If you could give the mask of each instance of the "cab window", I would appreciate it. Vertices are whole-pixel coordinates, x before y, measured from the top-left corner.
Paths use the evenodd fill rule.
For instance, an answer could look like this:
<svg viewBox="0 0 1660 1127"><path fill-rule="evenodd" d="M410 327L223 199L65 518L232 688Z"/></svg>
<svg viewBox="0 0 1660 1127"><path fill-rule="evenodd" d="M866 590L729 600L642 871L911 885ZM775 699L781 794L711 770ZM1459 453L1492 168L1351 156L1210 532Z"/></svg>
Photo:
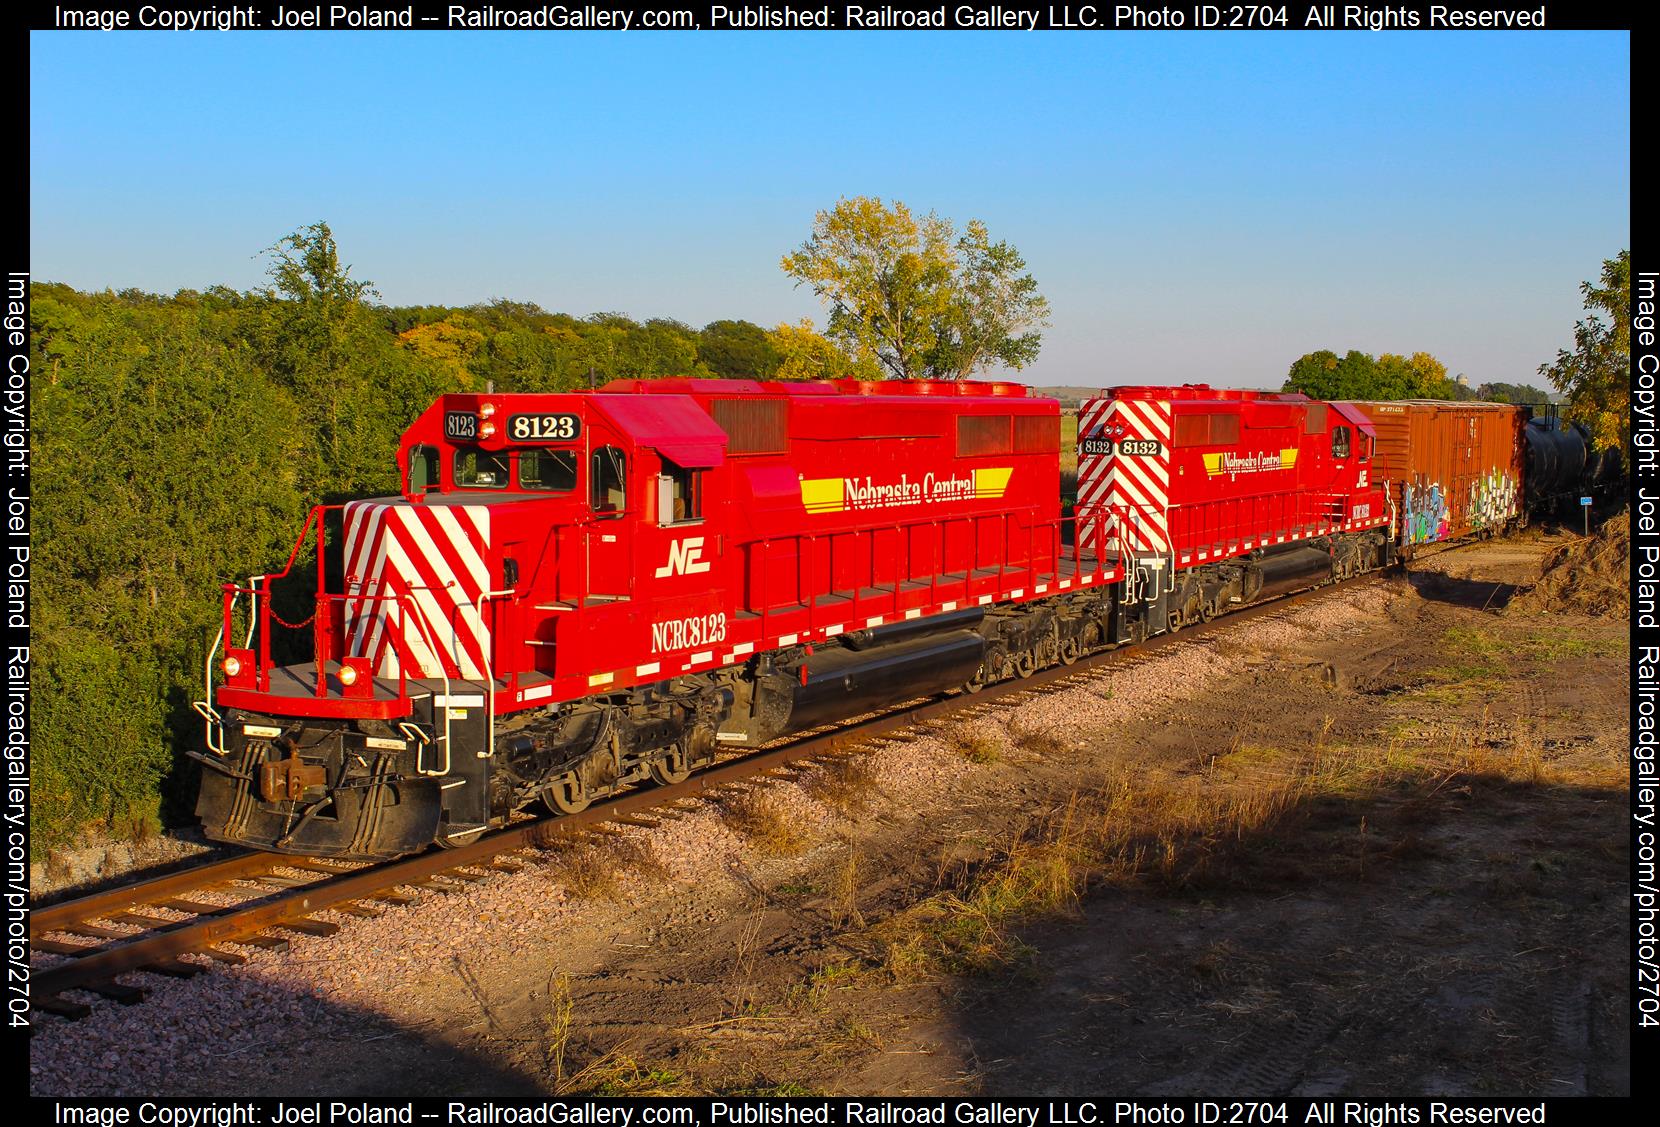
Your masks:
<svg viewBox="0 0 1660 1127"><path fill-rule="evenodd" d="M593 451L591 459L591 507L595 513L620 513L626 509L626 461L624 453L619 447L605 446Z"/></svg>
<svg viewBox="0 0 1660 1127"><path fill-rule="evenodd" d="M1332 437L1332 456L1336 459L1345 459L1349 457L1351 452L1351 431L1349 427L1343 426L1333 428Z"/></svg>
<svg viewBox="0 0 1660 1127"><path fill-rule="evenodd" d="M509 481L509 455L505 452L492 452L472 447L458 448L454 457L453 470L454 484L459 488L482 489L505 489Z"/></svg>
<svg viewBox="0 0 1660 1127"><path fill-rule="evenodd" d="M520 488L534 491L567 492L575 489L577 481L577 455L576 451L529 448L518 452L518 481Z"/></svg>
<svg viewBox="0 0 1660 1127"><path fill-rule="evenodd" d="M1374 440L1372 436L1362 432L1357 441L1358 453L1358 460L1362 462L1368 461L1372 454Z"/></svg>
<svg viewBox="0 0 1660 1127"><path fill-rule="evenodd" d="M413 446L410 451L406 483L406 493L413 495L433 491L439 489L438 470L439 465L437 448L430 446Z"/></svg>
<svg viewBox="0 0 1660 1127"><path fill-rule="evenodd" d="M657 521L660 526L701 521L702 517L702 470L682 468L665 458L663 462L663 472L658 478Z"/></svg>

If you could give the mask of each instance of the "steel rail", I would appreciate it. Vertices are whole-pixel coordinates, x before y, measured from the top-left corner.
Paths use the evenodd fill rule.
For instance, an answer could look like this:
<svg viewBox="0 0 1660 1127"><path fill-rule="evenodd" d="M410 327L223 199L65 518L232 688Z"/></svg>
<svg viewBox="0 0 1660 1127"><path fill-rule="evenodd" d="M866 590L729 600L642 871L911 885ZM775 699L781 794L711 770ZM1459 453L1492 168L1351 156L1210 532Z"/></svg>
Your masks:
<svg viewBox="0 0 1660 1127"><path fill-rule="evenodd" d="M296 861L311 859L285 858L268 853L248 852L231 857L187 867L157 877L30 909L29 934L31 939L94 919L153 905L162 900L200 889L207 885L260 876Z"/></svg>

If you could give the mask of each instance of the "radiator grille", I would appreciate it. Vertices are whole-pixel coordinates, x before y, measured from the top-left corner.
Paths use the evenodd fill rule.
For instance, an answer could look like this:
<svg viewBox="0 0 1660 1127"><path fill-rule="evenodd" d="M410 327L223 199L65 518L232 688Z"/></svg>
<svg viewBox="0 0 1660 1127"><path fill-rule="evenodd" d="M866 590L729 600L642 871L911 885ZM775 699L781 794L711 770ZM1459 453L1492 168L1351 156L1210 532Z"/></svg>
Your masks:
<svg viewBox="0 0 1660 1127"><path fill-rule="evenodd" d="M1014 449L1016 453L1041 453L1058 452L1060 443L1060 420L1057 416L1021 416L1014 419Z"/></svg>
<svg viewBox="0 0 1660 1127"><path fill-rule="evenodd" d="M728 455L759 454L781 454L787 451L787 420L788 402L782 399L762 398L736 399L716 399L710 404L713 420L729 435Z"/></svg>
<svg viewBox="0 0 1660 1127"><path fill-rule="evenodd" d="M957 423L957 457L1010 454L1012 450L1012 416L959 416Z"/></svg>

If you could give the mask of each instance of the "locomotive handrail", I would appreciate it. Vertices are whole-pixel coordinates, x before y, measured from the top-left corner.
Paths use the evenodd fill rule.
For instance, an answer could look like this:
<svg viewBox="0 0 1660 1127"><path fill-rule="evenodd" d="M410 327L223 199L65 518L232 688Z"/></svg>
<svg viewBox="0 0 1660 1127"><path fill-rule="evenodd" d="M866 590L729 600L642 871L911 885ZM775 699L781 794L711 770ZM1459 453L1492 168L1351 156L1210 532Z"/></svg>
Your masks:
<svg viewBox="0 0 1660 1127"><path fill-rule="evenodd" d="M451 692L450 679L441 659L436 633L406 592L386 591L371 593L335 593L319 590L315 597L320 601L354 602L361 606L368 603L391 601L398 611L397 636L403 637L406 623L412 623L436 661L439 677L444 681L446 701ZM225 596L224 619L206 658L205 671L207 701L193 703L193 707L208 722L207 741L210 750L222 755L227 753L222 740L215 746L212 729L215 724L223 726L211 702L213 695L213 660L226 634L236 601L245 593L255 603L261 590L268 592L270 580L282 577L283 572L274 575L250 577L247 587L227 582L221 586ZM261 631L261 652L255 659L255 691L270 692L269 629ZM421 766L419 747L416 753L416 771L423 775L443 775L449 772L451 737L449 715L446 707L442 735L438 741L444 747L444 765L435 771ZM408 670L401 652L397 652L398 675L397 702L408 703L411 699L407 690ZM313 655L317 660L317 696L327 696L325 667L328 659L321 655ZM250 622L249 638L251 643L255 620L262 626L267 626L268 616L262 615ZM314 512L328 508L318 505Z"/></svg>
<svg viewBox="0 0 1660 1127"><path fill-rule="evenodd" d="M448 774L451 762L451 738L449 708L450 682L437 648L435 633L429 633L425 617L414 603L409 603L410 608L414 611L413 620L429 650L433 655L445 687L444 727L441 741L444 749L444 766L434 772L421 768L420 746L416 748L415 764L417 773L424 775L441 775ZM401 653L398 659L400 678L400 698L404 696L405 670ZM407 596L403 593L396 593L400 615L404 613L404 601ZM435 705L433 720L436 729L436 709ZM400 635L404 619L400 618Z"/></svg>
<svg viewBox="0 0 1660 1127"><path fill-rule="evenodd" d="M1042 512L1036 505L1000 513L972 513L941 517L928 517L851 529L831 529L755 539L738 545L751 572L759 572L759 628L762 638L771 637L770 624L776 614L771 597L771 566L778 544L794 544L796 603L787 613L805 611L804 632L812 634L822 618L817 600L835 590L837 539L852 536L857 564L848 601L840 616L845 624L862 620L861 608L868 616L871 600L859 594L867 585L874 591L880 591L876 566L878 535L891 532L904 543L902 554L896 544L891 593L877 596L896 616L905 613L902 587L915 579L914 531L928 528L940 555L931 563L928 584L930 605L938 602L940 577L946 564L944 530L953 525L970 529L969 556L963 582L966 597L974 570L980 569L978 525L993 518L1002 523L1005 549L997 559L999 591L1006 590L1008 575L1025 575L1028 589L1035 588L1039 574L1036 548L1040 528L1053 530L1055 576L1059 578L1064 560L1064 540L1058 527L1068 518L1033 519L1023 524L1028 540L1026 559L1011 568L1007 546L1014 542L1010 522L1022 516L1032 517ZM814 580L819 553L812 548L822 542L827 546L821 585ZM1081 560L1074 558L1074 574L1082 574Z"/></svg>
<svg viewBox="0 0 1660 1127"><path fill-rule="evenodd" d="M494 744L495 686L491 653L498 631L491 629L488 635L489 641L482 648L487 699L486 708L487 738L481 750L476 753L478 758L490 758ZM509 590L482 591L475 601L476 612L482 625L483 619L483 605L486 600L511 596L517 592ZM446 726L448 723L448 708L446 707Z"/></svg>

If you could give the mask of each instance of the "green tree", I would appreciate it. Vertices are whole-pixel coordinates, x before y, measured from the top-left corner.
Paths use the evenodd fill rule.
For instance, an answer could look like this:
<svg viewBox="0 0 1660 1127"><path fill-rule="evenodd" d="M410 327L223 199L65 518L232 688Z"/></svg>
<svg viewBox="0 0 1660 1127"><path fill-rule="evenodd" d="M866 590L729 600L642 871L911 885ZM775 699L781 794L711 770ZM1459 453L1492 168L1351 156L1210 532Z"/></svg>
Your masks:
<svg viewBox="0 0 1660 1127"><path fill-rule="evenodd" d="M1631 279L1629 250L1621 250L1615 258L1604 261L1599 280L1580 284L1589 316L1574 325L1575 349L1559 351L1555 364L1542 364L1538 370L1568 401L1567 416L1589 427L1597 446L1626 446L1630 435L1630 338Z"/></svg>
<svg viewBox="0 0 1660 1127"><path fill-rule="evenodd" d="M719 320L707 324L699 335L697 350L698 360L718 376L729 378L770 379L784 360L769 340L766 330L748 321Z"/></svg>
<svg viewBox="0 0 1660 1127"><path fill-rule="evenodd" d="M1544 404L1552 401L1551 393L1533 385L1498 382L1482 383L1476 390L1476 398L1488 401L1518 404Z"/></svg>
<svg viewBox="0 0 1660 1127"><path fill-rule="evenodd" d="M1036 357L1049 310L1019 254L1005 243L992 243L983 224L974 220L960 239L949 221L932 213L918 218L901 201L888 208L878 197L854 197L818 213L809 240L782 260L782 269L800 285L809 285L831 311L825 335L859 364L873 363L893 378L959 379L998 363L1020 369Z"/></svg>
<svg viewBox="0 0 1660 1127"><path fill-rule="evenodd" d="M1424 398L1459 398L1459 387L1446 376L1446 366L1429 353L1420 351L1407 356L1386 353L1376 357L1358 350L1351 350L1341 357L1328 349L1303 355L1291 365L1282 391L1303 393L1313 399L1336 400L1394 400Z"/></svg>
<svg viewBox="0 0 1660 1127"><path fill-rule="evenodd" d="M936 328L937 341L929 363L930 374L938 378L965 378L998 364L1020 371L1037 358L1041 345L1040 328L1046 326L1049 308L1018 251L1005 242L991 243L984 223L971 219L963 236L956 242L957 267L949 303Z"/></svg>
<svg viewBox="0 0 1660 1127"><path fill-rule="evenodd" d="M871 357L851 358L834 342L816 331L811 319L804 318L797 324L781 323L768 334L768 343L781 359L773 378L784 380L825 380L837 378L882 379L885 374Z"/></svg>
<svg viewBox="0 0 1660 1127"><path fill-rule="evenodd" d="M1300 392L1312 398L1324 400L1338 397L1337 367L1339 362L1338 356L1330 350L1320 350L1302 356L1290 366L1287 379L1281 389L1286 392Z"/></svg>
<svg viewBox="0 0 1660 1127"><path fill-rule="evenodd" d="M1292 365L1282 390L1302 393L1314 399L1372 399L1379 384L1377 360L1367 353L1351 350L1340 358L1328 349L1302 357Z"/></svg>

